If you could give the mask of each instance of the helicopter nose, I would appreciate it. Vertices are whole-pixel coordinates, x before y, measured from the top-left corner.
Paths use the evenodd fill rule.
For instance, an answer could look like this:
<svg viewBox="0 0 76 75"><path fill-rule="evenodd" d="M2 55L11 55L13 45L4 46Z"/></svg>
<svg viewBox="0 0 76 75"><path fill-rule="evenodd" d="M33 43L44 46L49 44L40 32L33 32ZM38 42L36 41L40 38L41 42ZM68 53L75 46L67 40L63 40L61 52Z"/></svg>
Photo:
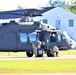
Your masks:
<svg viewBox="0 0 76 75"><path fill-rule="evenodd" d="M72 49L76 49L76 40L75 42L72 38Z"/></svg>

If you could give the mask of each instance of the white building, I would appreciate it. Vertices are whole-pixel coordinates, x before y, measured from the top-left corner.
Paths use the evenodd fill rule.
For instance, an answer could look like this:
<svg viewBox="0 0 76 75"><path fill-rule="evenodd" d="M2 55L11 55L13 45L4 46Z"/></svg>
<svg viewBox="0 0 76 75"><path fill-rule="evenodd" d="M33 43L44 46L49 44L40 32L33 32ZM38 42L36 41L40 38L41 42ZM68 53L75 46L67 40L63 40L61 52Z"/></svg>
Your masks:
<svg viewBox="0 0 76 75"><path fill-rule="evenodd" d="M76 15L60 7L55 7L57 8L53 8L51 9L50 7L50 10L43 12L42 15L43 15L41 19L40 17L41 21L41 22L52 25L59 29L64 30L75 40L76 40ZM48 8L47 7L47 9L48 9Z"/></svg>

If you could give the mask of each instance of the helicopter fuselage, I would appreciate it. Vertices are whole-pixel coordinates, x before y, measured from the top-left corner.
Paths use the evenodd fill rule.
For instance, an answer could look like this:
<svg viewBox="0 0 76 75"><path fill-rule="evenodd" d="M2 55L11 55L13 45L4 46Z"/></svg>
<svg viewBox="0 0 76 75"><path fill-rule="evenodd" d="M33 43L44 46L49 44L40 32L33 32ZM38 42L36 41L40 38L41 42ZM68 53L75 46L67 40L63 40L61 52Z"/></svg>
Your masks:
<svg viewBox="0 0 76 75"><path fill-rule="evenodd" d="M39 50L41 55L39 56L42 56L41 51L43 54L43 51L46 51L51 49L55 46L57 46L60 50L63 49L71 49L72 43L70 39L66 39L61 30L56 30L55 28L53 29L48 25L41 24L37 22L21 23L19 23L12 21L10 23L6 23L2 24L2 26L0 28L0 51L3 52L20 52L25 51L27 52L27 56L31 56L30 57L32 56L34 52L38 55L39 55L38 52ZM45 43L44 48L42 48L42 44L43 42Z"/></svg>

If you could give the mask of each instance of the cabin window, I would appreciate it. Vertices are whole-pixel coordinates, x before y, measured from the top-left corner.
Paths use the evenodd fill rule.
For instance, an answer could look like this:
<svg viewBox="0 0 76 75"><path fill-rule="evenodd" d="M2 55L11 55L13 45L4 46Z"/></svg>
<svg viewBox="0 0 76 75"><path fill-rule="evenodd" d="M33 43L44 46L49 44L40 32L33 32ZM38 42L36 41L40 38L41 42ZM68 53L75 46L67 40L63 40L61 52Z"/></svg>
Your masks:
<svg viewBox="0 0 76 75"><path fill-rule="evenodd" d="M27 41L27 34L25 33L20 33L20 37L21 43L26 43Z"/></svg>
<svg viewBox="0 0 76 75"><path fill-rule="evenodd" d="M43 19L43 23L47 24L47 22L48 24L47 19Z"/></svg>
<svg viewBox="0 0 76 75"><path fill-rule="evenodd" d="M50 34L50 41L52 42L56 42L56 38L57 34L54 32Z"/></svg>
<svg viewBox="0 0 76 75"><path fill-rule="evenodd" d="M72 23L74 22L71 18L69 21L69 27L73 27L74 24Z"/></svg>
<svg viewBox="0 0 76 75"><path fill-rule="evenodd" d="M36 33L31 33L30 32L29 37L30 42L32 42L36 41L36 35L37 37Z"/></svg>

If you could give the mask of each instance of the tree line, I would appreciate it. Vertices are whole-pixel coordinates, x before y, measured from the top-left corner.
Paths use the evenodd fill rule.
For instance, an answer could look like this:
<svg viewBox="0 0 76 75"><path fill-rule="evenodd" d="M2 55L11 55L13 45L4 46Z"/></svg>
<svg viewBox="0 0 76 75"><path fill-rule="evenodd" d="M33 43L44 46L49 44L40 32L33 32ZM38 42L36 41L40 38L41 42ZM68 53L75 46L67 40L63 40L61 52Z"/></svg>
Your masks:
<svg viewBox="0 0 76 75"><path fill-rule="evenodd" d="M56 0L57 1L49 0L49 4L50 4L50 6L55 6L56 7L56 6L59 6L67 10L70 11L73 13L76 14L76 0L70 0L71 1L66 3L66 1L62 1L62 0ZM53 2L52 1L53 1Z"/></svg>
<svg viewBox="0 0 76 75"><path fill-rule="evenodd" d="M70 0L70 2L68 2L60 0L52 1L54 0L49 0L47 5L45 5L45 7L49 6L53 7L57 7L58 6L63 8L67 10L72 12L72 13L76 14L76 0ZM19 5L18 4L17 10L22 9L23 9L23 7Z"/></svg>

